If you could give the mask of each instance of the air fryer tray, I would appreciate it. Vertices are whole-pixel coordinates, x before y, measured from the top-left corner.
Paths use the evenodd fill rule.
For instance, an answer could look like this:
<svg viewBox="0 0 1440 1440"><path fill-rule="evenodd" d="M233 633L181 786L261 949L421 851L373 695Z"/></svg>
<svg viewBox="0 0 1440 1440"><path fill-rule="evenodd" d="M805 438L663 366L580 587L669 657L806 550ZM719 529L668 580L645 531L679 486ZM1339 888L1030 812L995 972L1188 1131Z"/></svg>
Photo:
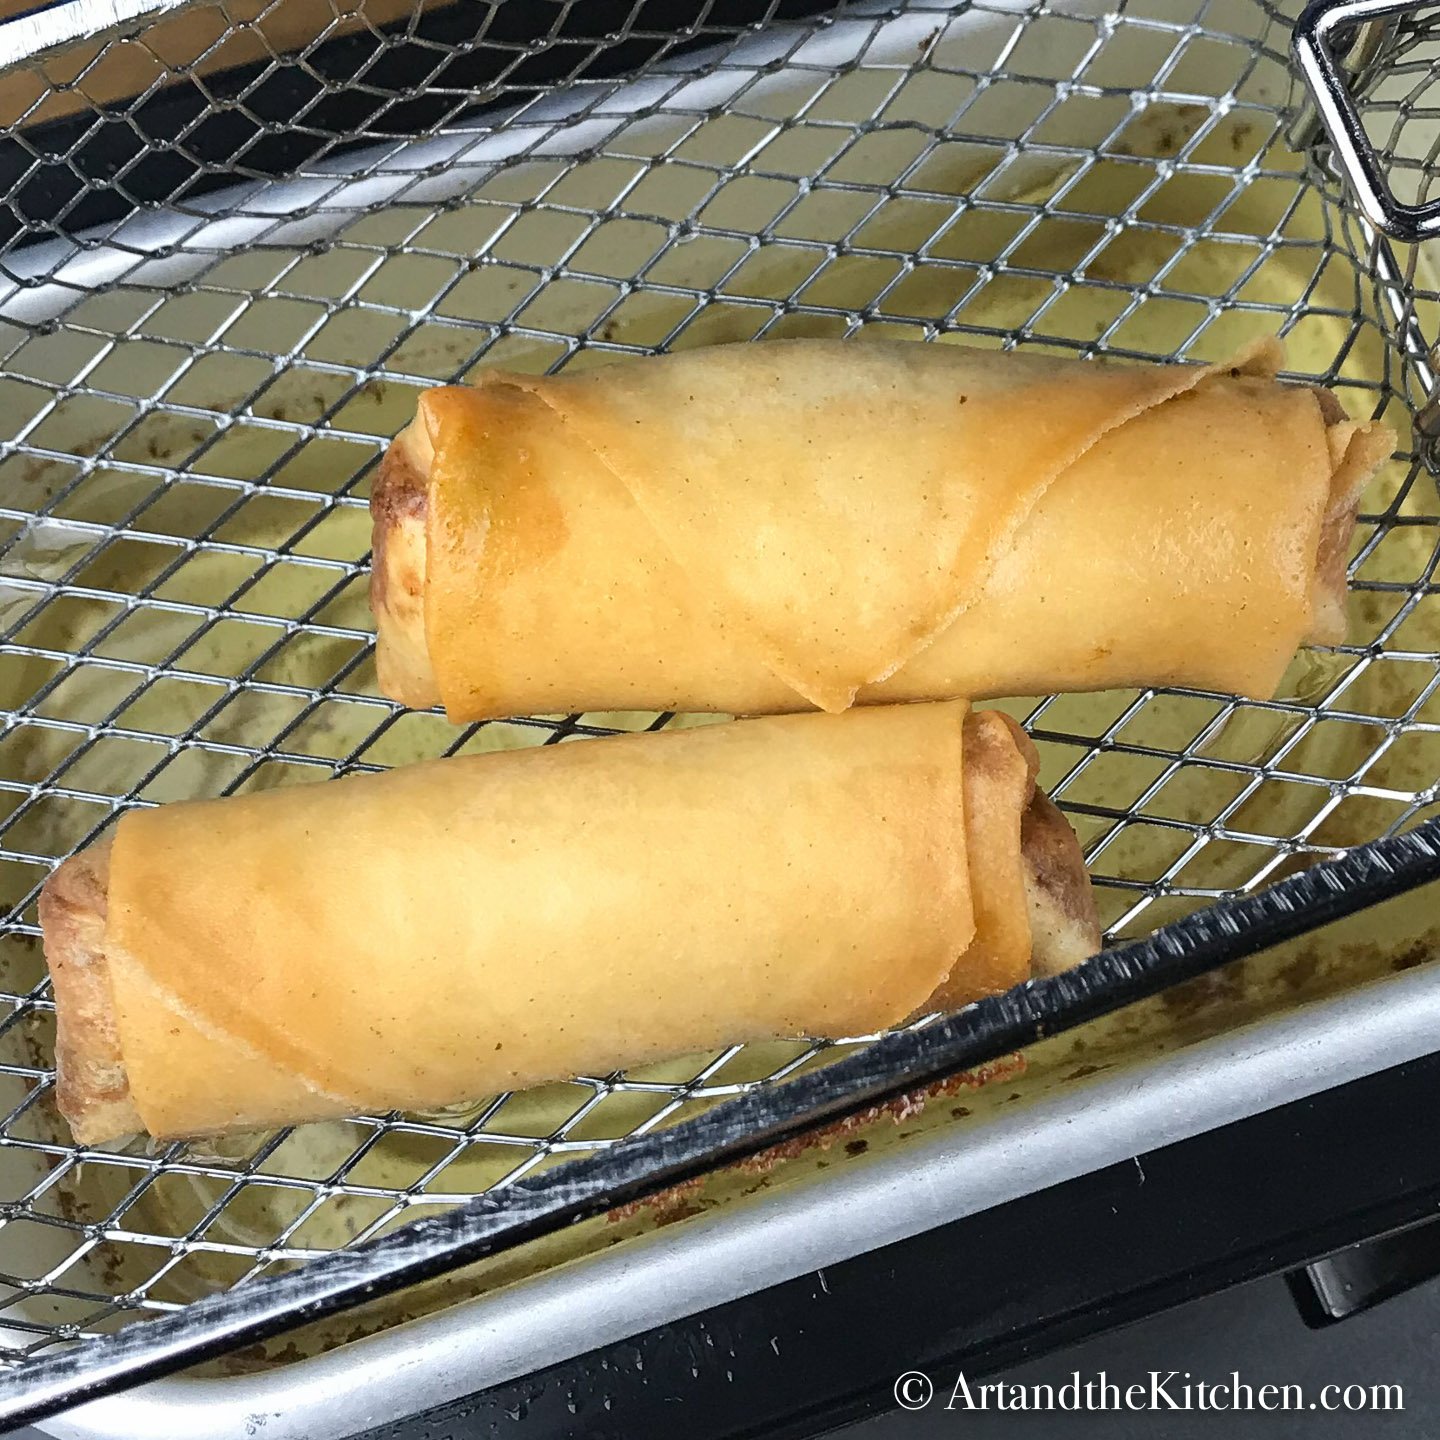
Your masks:
<svg viewBox="0 0 1440 1440"><path fill-rule="evenodd" d="M51 6L0 27L7 132L0 144L0 646L1 997L0 1266L7 1292L0 1421L32 1415L273 1335L619 1208L763 1150L768 1168L840 1117L919 1110L927 1087L980 1065L1440 876L1437 496L1411 433L1428 434L1436 294L1419 248L1386 239L1397 198L1338 182L1322 127L1341 137L1353 90L1358 155L1398 182L1423 216L1433 121L1425 27L1410 19L1325 40L1318 112L1291 85L1286 14L1255 0L857 4L840 11L701 3L661 29L644 4L334 5L234 3L116 10L101 35L81 5ZM1213 360L1259 333L1286 334L1292 374L1332 384L1354 414L1389 416L1405 447L1366 500L1353 564L1351 643L1301 656L1272 703L1173 689L1008 701L1041 747L1043 780L1086 844L1111 947L1083 968L893 1034L834 1043L753 1046L423 1115L390 1115L204 1145L74 1147L52 1108L51 1010L33 905L45 873L130 805L319 779L419 758L690 722L667 714L531 717L453 730L438 716L401 712L376 692L365 604L366 490L375 461L423 388L495 363L532 371L759 335L849 334L893 335L1150 359ZM1330 988L1414 960L1378 947L1374 965L1321 957ZM1241 983L1206 1002L1247 1019L1281 1006Z"/></svg>

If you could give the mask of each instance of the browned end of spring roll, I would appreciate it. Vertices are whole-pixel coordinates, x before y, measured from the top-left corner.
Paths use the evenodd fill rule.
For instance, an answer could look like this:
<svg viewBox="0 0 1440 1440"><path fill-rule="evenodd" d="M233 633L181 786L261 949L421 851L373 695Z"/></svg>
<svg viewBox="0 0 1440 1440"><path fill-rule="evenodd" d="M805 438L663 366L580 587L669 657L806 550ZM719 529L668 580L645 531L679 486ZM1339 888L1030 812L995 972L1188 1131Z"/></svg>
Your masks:
<svg viewBox="0 0 1440 1440"><path fill-rule="evenodd" d="M1174 684L1269 696L1300 643L1338 643L1345 633L1345 566L1359 495L1394 446L1387 426L1351 422L1328 390L1277 382L1280 347L1263 344L1221 367L1107 365L934 345L792 341L729 346L544 380L489 372L476 388L443 387L422 396L416 421L392 444L374 490L374 602L382 689L409 705L443 704L453 721L560 710L671 709L759 713L872 702Z"/></svg>
<svg viewBox="0 0 1440 1440"><path fill-rule="evenodd" d="M425 427L411 424L389 446L371 490L372 560L370 602L381 640L377 645L376 658L379 685L384 693L416 708L428 708L440 702L425 641L424 596L426 573L426 522L428 477L434 454Z"/></svg>
<svg viewBox="0 0 1440 1440"><path fill-rule="evenodd" d="M116 1018L104 938L108 909L109 870L113 837L108 837L67 859L47 881L40 896L39 911L56 1006L57 1103L81 1143L133 1133L142 1127L132 1100Z"/></svg>
<svg viewBox="0 0 1440 1440"><path fill-rule="evenodd" d="M842 717L800 716L440 761L373 776L125 815L111 841L66 860L46 884L40 909L59 1022L59 1106L82 1144L141 1129L165 1138L444 1103L579 1073L591 1074L745 1039L865 1033L1074 964L1098 948L1097 917L1074 834L1034 786L1035 751L1008 718L954 704L877 708Z"/></svg>

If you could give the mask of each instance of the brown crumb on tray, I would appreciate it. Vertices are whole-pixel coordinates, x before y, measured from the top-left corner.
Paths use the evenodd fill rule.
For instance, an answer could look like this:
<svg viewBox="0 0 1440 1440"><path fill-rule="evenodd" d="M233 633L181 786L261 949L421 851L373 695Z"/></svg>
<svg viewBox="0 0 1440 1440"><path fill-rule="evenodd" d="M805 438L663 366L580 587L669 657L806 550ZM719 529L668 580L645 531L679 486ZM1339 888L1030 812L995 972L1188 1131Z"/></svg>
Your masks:
<svg viewBox="0 0 1440 1440"><path fill-rule="evenodd" d="M1013 1054L879 1104L762 1151L730 1167L740 1172L765 1176L779 1164L815 1148L824 1153L843 1140L847 1157L855 1158L868 1152L870 1142L853 1137L855 1132L886 1116L897 1125L922 1113L930 1100L954 1095L1001 1080L1012 1080L1025 1072L1026 1062L1022 1054ZM707 1177L699 1176L669 1188L656 1195L620 1206L606 1213L606 1223L615 1224L648 1214L659 1227L701 1212L707 1207L696 1198ZM964 1106L955 1108L968 1114Z"/></svg>
<svg viewBox="0 0 1440 1440"><path fill-rule="evenodd" d="M813 1148L826 1151L855 1132L885 1117L897 1125L922 1113L930 1100L955 1095L966 1089L976 1089L998 1080L1014 1078L1024 1073L1026 1065L1023 1055L1013 1054L956 1075L878 1105L868 1107L829 1125L762 1151L738 1163L737 1168L754 1174L766 1174L780 1162L794 1158Z"/></svg>
<svg viewBox="0 0 1440 1440"><path fill-rule="evenodd" d="M606 1213L606 1222L612 1224L639 1217L648 1212L658 1227L698 1212L704 1208L693 1199L704 1184L704 1176L682 1182L653 1196L630 1202Z"/></svg>

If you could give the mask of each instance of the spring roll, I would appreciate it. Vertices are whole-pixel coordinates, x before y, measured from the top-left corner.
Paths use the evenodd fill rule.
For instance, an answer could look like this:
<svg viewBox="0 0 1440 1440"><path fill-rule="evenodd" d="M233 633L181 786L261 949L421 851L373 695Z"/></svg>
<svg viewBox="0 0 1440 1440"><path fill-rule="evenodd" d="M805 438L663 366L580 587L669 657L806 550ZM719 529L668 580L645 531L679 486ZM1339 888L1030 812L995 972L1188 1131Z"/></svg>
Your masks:
<svg viewBox="0 0 1440 1440"><path fill-rule="evenodd" d="M951 703L776 718L428 762L387 773L125 814L110 838L67 859L48 880L39 907L57 1011L58 1104L81 1144L135 1132L180 1137L445 1103L757 1038L864 1034L1079 963L1099 945L1095 906L1074 832L1035 786L1036 752L1009 718Z"/></svg>
<svg viewBox="0 0 1440 1440"><path fill-rule="evenodd" d="M373 599L381 690L409 706L443 705L454 722L512 714L627 709L768 713L866 702L998 696L1157 683L1269 696L1301 642L1338 643L1345 634L1345 565L1359 495L1395 443L1386 426L1351 422L1328 390L1278 382L1279 343L1262 343L1224 367L1118 365L910 343L795 341L717 347L549 379L488 372L476 387L441 387L422 395L415 421L391 444L373 490Z"/></svg>

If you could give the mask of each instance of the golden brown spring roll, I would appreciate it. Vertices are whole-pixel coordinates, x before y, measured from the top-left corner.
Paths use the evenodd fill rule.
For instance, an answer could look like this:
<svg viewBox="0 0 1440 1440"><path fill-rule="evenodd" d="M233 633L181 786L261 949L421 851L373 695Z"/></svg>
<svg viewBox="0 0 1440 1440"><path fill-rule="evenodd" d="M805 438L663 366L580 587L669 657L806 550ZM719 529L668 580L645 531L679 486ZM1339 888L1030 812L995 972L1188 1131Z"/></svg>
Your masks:
<svg viewBox="0 0 1440 1440"><path fill-rule="evenodd" d="M1076 838L1035 785L1034 748L1007 717L950 703L770 719L431 762L376 775L126 814L110 839L67 859L45 885L40 912L56 1003L59 1106L82 1144L140 1130L171 1138L393 1109L416 1109L759 1037L861 1034L1076 964L1099 945L1094 904Z"/></svg>
<svg viewBox="0 0 1440 1440"><path fill-rule="evenodd" d="M1384 425L1352 423L1329 391L1276 382L1283 351L1270 341L1219 367L1115 365L915 343L780 341L713 348L550 379L489 372L475 388L441 387L422 395L416 420L391 445L375 485L372 590L381 689L410 706L442 704L455 722L512 714L635 708L758 713L874 702L1175 684L1270 696L1299 644L1343 639L1345 564L1359 495L1395 443Z"/></svg>

